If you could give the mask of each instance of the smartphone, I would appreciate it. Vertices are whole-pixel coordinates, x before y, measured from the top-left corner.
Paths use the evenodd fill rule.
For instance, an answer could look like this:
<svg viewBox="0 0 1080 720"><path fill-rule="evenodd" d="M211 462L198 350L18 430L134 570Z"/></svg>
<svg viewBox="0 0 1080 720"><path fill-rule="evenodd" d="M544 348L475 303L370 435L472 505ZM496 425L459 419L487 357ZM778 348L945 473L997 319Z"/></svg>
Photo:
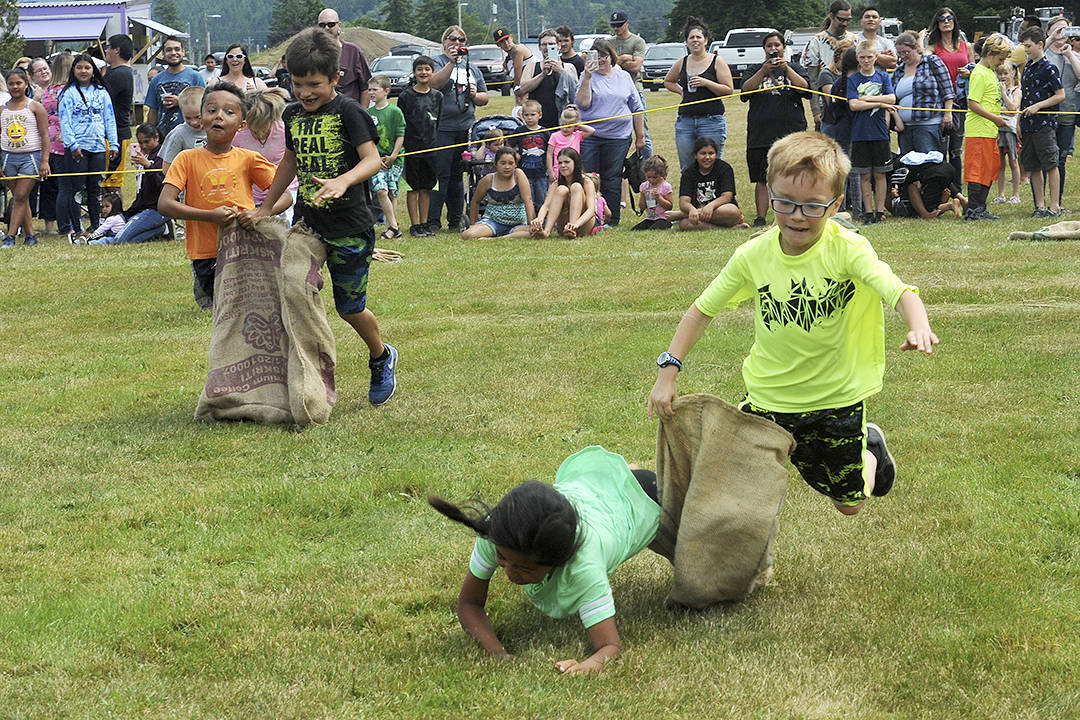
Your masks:
<svg viewBox="0 0 1080 720"><path fill-rule="evenodd" d="M594 50L587 50L587 62L592 65L598 64L598 51Z"/></svg>
<svg viewBox="0 0 1080 720"><path fill-rule="evenodd" d="M549 61L550 60L556 61L560 59L561 55L559 50L557 46L549 46L547 52Z"/></svg>

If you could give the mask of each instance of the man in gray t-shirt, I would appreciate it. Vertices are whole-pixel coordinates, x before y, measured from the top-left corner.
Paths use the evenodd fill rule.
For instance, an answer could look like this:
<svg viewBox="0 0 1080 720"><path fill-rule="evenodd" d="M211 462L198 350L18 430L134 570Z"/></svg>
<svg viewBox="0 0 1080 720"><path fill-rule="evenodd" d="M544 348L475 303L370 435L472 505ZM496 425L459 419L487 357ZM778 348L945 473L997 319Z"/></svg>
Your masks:
<svg viewBox="0 0 1080 720"><path fill-rule="evenodd" d="M642 105L646 107L646 101L641 80L641 71L646 50L646 44L641 36L630 32L629 27L629 15L624 11L618 10L611 13L610 18L610 25L613 31L613 35L607 38L618 56L618 65L629 74L633 80L641 98ZM642 161L652 155L652 146L648 128L648 118L646 112L643 116L645 123L645 146L641 151Z"/></svg>

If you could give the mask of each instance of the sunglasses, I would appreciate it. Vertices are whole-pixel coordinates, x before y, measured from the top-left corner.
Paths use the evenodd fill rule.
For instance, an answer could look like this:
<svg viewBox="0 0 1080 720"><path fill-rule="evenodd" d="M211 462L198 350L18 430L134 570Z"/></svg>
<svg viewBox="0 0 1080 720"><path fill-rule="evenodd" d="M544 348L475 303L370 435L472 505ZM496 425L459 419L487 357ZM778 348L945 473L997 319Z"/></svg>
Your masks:
<svg viewBox="0 0 1080 720"><path fill-rule="evenodd" d="M340 24L340 21L335 21L331 22L318 22L318 26L323 29L328 29L337 25Z"/></svg>
<svg viewBox="0 0 1080 720"><path fill-rule="evenodd" d="M224 57L229 60L241 60L245 58L245 55L241 54L228 54Z"/></svg>
<svg viewBox="0 0 1080 720"><path fill-rule="evenodd" d="M449 42L464 43L467 41L467 38L462 36L448 36L445 40Z"/></svg>
<svg viewBox="0 0 1080 720"><path fill-rule="evenodd" d="M949 22L955 20L954 16L950 15L943 15L938 17L938 22Z"/></svg>

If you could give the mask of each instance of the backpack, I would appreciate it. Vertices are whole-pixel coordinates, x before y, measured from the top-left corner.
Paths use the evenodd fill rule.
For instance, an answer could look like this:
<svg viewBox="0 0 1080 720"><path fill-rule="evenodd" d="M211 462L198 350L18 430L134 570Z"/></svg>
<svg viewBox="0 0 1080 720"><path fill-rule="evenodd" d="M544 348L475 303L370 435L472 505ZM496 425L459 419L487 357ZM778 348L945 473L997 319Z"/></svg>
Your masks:
<svg viewBox="0 0 1080 720"><path fill-rule="evenodd" d="M633 153L624 160L623 173L623 177L628 181L630 192L630 206L637 215L642 215L645 210L636 208L636 197L641 184L646 181L645 175L641 168L643 160L639 149Z"/></svg>

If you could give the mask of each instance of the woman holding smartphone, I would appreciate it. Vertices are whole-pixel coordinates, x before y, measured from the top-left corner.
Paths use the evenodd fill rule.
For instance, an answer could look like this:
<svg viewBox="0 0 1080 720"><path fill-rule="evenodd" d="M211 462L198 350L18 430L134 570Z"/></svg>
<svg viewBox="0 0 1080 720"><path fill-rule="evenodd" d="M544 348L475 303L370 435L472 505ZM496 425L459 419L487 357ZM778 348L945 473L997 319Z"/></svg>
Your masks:
<svg viewBox="0 0 1080 720"><path fill-rule="evenodd" d="M758 227L765 226L769 200L767 181L767 152L776 140L787 135L807 128L804 99L809 97L807 72L800 66L789 64L783 57L786 46L782 34L773 30L762 39L767 61L756 68L748 69L749 76L742 85L743 93L759 89L763 91L741 96L741 101L750 103L747 119L746 157L750 181L755 184L755 203L757 216L752 225Z"/></svg>
<svg viewBox="0 0 1080 720"><path fill-rule="evenodd" d="M577 72L572 64L564 63L561 58L555 30L543 30L538 39L538 48L543 61L529 64L523 71L521 82L517 89L517 94L538 101L542 106L541 126L548 129L558 127L560 115L567 105L573 102L576 90Z"/></svg>
<svg viewBox="0 0 1080 720"><path fill-rule="evenodd" d="M582 139L581 154L586 172L597 172L601 180L601 192L612 214L608 224L614 226L619 224L623 164L628 153L632 129L636 148L640 150L645 146L643 113L644 106L631 76L617 64L618 58L612 45L606 39L597 39L588 54L584 73L578 84L576 96L582 122L593 122L594 134Z"/></svg>

